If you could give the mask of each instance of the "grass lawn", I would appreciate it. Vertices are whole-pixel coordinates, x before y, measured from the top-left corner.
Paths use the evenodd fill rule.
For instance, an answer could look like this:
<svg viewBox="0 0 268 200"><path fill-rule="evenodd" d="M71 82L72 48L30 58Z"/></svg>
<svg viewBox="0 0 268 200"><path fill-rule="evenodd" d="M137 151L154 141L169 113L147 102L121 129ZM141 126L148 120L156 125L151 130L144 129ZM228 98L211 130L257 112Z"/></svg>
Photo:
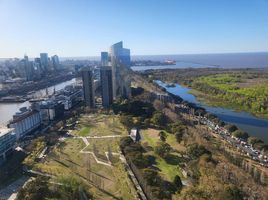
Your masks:
<svg viewBox="0 0 268 200"><path fill-rule="evenodd" d="M118 116L114 115L113 115L92 114L88 115L84 115L80 117L79 121L78 130L74 131L73 130L73 134L80 136L97 136L116 135L122 135L120 134L126 135L127 133L123 126L120 122Z"/></svg>
<svg viewBox="0 0 268 200"><path fill-rule="evenodd" d="M120 138L106 138L102 139L88 139L89 143L89 146L84 150L87 151L93 151L94 144L99 154L105 155L105 152L107 152L109 147L111 151L117 153L119 152L119 146Z"/></svg>
<svg viewBox="0 0 268 200"><path fill-rule="evenodd" d="M157 157L156 164L157 162L156 166L161 170L160 175L166 178L168 179L166 180L173 181L175 176L178 175L183 179L183 175L182 174L179 166L177 165L168 164L165 160L159 157Z"/></svg>
<svg viewBox="0 0 268 200"><path fill-rule="evenodd" d="M117 159L113 167L106 166L101 164L97 164L95 160L91 154L83 154L79 151L85 147L84 142L80 139L68 138L59 146L49 153L44 162L35 164L34 169L57 176L74 176L84 181L87 186L88 184L88 189L93 195L95 199L126 199L135 200L135 190L133 185L128 177L127 173L124 169L123 164ZM108 138L103 140L88 139L91 144L93 140L97 147L100 152L107 151L106 146L110 145L112 151L118 149L118 145L117 141L119 138L114 139L112 138ZM85 128L81 130L82 134L92 130L91 126L88 125L89 129ZM96 115L99 124L105 117L99 117ZM99 186L102 190L98 189ZM85 118L87 117L83 116Z"/></svg>
<svg viewBox="0 0 268 200"><path fill-rule="evenodd" d="M83 127L78 133L79 136L83 136L83 137L88 135L90 131L90 127Z"/></svg>
<svg viewBox="0 0 268 200"><path fill-rule="evenodd" d="M158 158L156 160L156 166L161 170L160 175L166 179L173 182L174 176L179 175L183 180L183 176L180 169L179 165L180 159L177 153L172 153L169 158L169 163L164 159L155 154L152 150L148 153ZM145 130L141 130L142 138L142 142L144 145L146 144L154 148L160 140L158 135L161 130L151 129L147 129ZM181 151L185 149L185 147L184 146L177 143L174 135L170 134L167 133L167 138L166 142L174 149Z"/></svg>

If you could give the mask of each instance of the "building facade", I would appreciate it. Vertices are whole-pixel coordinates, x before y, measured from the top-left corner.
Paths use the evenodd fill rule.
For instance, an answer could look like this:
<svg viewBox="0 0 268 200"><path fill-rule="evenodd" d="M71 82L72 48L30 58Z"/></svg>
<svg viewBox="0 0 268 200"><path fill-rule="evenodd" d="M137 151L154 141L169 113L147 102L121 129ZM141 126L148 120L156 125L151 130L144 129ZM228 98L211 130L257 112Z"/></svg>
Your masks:
<svg viewBox="0 0 268 200"><path fill-rule="evenodd" d="M90 68L86 67L88 68L83 68L82 71L83 89L84 100L87 107L94 108L95 106L95 96L94 85L93 72Z"/></svg>
<svg viewBox="0 0 268 200"><path fill-rule="evenodd" d="M102 88L101 92L102 98L102 103L103 107L107 108L108 107L113 103L113 97L112 76L112 71L111 67L107 66L104 66L100 68L101 84L101 88Z"/></svg>
<svg viewBox="0 0 268 200"><path fill-rule="evenodd" d="M109 62L109 57L108 52L101 52L101 66L108 66Z"/></svg>
<svg viewBox="0 0 268 200"><path fill-rule="evenodd" d="M40 53L40 61L41 67L44 72L47 72L49 67L49 65L48 54L46 53Z"/></svg>
<svg viewBox="0 0 268 200"><path fill-rule="evenodd" d="M122 41L115 44L110 47L110 56L112 69L113 83L113 90L114 98L121 97L125 98L129 98L130 96L130 84L129 69L131 64L130 61L130 50L125 48L123 48L123 43Z"/></svg>
<svg viewBox="0 0 268 200"><path fill-rule="evenodd" d="M7 156L11 153L15 146L16 139L16 135L13 128L0 127L0 165L5 161Z"/></svg>
<svg viewBox="0 0 268 200"><path fill-rule="evenodd" d="M43 123L49 123L49 122L60 118L63 117L64 113L64 104L61 102L50 100L46 100L48 101L42 101L40 105L40 110L42 118Z"/></svg>
<svg viewBox="0 0 268 200"><path fill-rule="evenodd" d="M51 57L52 63L54 70L59 70L60 66L59 57L56 55L55 55Z"/></svg>
<svg viewBox="0 0 268 200"><path fill-rule="evenodd" d="M39 127L40 127L41 123L41 112L33 109L28 109L25 107L22 108L20 108L20 112L17 112L14 116L13 114L13 119L9 122L8 126L15 129L15 131L17 139L19 139L25 136L33 131Z"/></svg>

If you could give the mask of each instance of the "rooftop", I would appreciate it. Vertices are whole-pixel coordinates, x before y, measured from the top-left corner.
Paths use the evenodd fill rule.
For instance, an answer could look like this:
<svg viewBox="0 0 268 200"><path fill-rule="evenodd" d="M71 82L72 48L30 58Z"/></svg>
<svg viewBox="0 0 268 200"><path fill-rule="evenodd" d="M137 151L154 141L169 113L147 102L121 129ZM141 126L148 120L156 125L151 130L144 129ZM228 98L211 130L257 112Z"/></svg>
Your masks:
<svg viewBox="0 0 268 200"><path fill-rule="evenodd" d="M4 136L4 135L9 133L14 130L13 128L1 127L0 125L0 137Z"/></svg>

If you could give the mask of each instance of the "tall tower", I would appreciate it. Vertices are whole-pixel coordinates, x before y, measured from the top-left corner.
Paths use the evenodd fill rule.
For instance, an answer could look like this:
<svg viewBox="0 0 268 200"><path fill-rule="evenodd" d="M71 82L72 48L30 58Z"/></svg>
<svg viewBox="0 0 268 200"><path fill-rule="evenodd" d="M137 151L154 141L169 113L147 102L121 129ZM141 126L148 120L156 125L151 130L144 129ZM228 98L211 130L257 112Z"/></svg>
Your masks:
<svg viewBox="0 0 268 200"><path fill-rule="evenodd" d="M102 92L101 90L102 98L102 103L103 107L107 108L108 107L113 103L113 95L112 78L112 71L111 67L107 66L102 66L100 69L101 84Z"/></svg>
<svg viewBox="0 0 268 200"><path fill-rule="evenodd" d="M56 55L52 56L51 58L54 70L59 70L60 63L59 62L59 57Z"/></svg>
<svg viewBox="0 0 268 200"><path fill-rule="evenodd" d="M122 41L115 44L110 47L110 53L112 69L113 83L113 94L115 99L119 96L120 96L124 98L128 98L130 95L130 80L128 80L129 76L128 75L128 69L130 66L130 50L125 48L123 48L123 43Z"/></svg>
<svg viewBox="0 0 268 200"><path fill-rule="evenodd" d="M93 71L88 67L82 69L82 75L83 85L84 99L87 107L94 108L95 106L95 93L94 88L93 75Z"/></svg>
<svg viewBox="0 0 268 200"><path fill-rule="evenodd" d="M108 66L109 59L108 54L108 52L101 52L101 66Z"/></svg>
<svg viewBox="0 0 268 200"><path fill-rule="evenodd" d="M44 72L47 72L48 70L48 54L46 53L40 53L40 59L41 67Z"/></svg>
<svg viewBox="0 0 268 200"><path fill-rule="evenodd" d="M32 81L33 79L33 69L32 62L29 62L28 56L26 55L24 55L24 64L26 77L27 81Z"/></svg>

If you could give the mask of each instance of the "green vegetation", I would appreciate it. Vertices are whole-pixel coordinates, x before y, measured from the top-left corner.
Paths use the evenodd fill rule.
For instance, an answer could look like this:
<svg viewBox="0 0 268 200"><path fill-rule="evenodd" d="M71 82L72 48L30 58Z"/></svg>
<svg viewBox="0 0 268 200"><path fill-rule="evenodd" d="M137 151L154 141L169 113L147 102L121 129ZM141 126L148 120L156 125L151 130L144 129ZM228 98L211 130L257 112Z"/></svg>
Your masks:
<svg viewBox="0 0 268 200"><path fill-rule="evenodd" d="M135 199L135 189L126 172L123 165L119 159L119 155L112 155L111 161L113 166L109 166L102 164L98 164L93 156L88 153L81 153L82 148L85 151L96 151L97 158L104 162L108 163L105 152L118 152L119 146L119 138L96 138L92 139L88 138L89 145L85 150L86 144L81 138L75 138L69 137L52 149L42 162L39 162L31 156L25 160L31 160L30 165L34 170L49 174L56 177L50 179L49 182L64 182L63 187L57 187L57 191L68 190L68 195L77 194L77 183L83 183L88 192L93 195L94 199ZM78 125L72 133L74 134L88 136L127 135L127 132L119 121L119 117L114 115L92 114L85 114L78 119L79 123ZM62 199L80 199L75 197L71 198L63 197ZM35 145L35 147L39 147L39 142ZM61 199L56 197L53 199Z"/></svg>
<svg viewBox="0 0 268 200"><path fill-rule="evenodd" d="M92 195L88 192L86 188L87 188L85 184L76 178L75 177L71 177L65 176L66 177L61 177L55 180L54 181L53 183L49 183L49 179L48 178L40 177L35 178L37 179L32 180L24 187L20 190L17 196L17 200L45 200L49 199L70 200L82 200L86 198L89 199L93 199Z"/></svg>
<svg viewBox="0 0 268 200"><path fill-rule="evenodd" d="M90 127L83 127L78 133L79 136L88 136L90 131Z"/></svg>
<svg viewBox="0 0 268 200"><path fill-rule="evenodd" d="M255 115L268 118L268 78L260 74L242 72L240 73L233 73L217 74L199 77L194 79L187 85L198 91L203 92L196 95L202 99L208 99L208 104L223 106L232 108L237 110L246 111L250 112Z"/></svg>
<svg viewBox="0 0 268 200"><path fill-rule="evenodd" d="M177 191L176 187L169 179L172 175L176 173L172 167L169 168L168 164L164 160L153 153L153 151L146 151L143 146L139 143L135 143L129 138L122 138L120 146L135 173L139 178L139 182L143 187L147 195L149 195L151 199L171 199L172 194L173 194ZM158 170L150 168L154 165L161 171L159 173Z"/></svg>
<svg viewBox="0 0 268 200"><path fill-rule="evenodd" d="M115 153L119 153L119 144L120 138L104 138L102 139L88 139L89 143L89 146L86 147L84 151L92 151L96 154L102 157L106 157L105 152L108 152L109 150Z"/></svg>
<svg viewBox="0 0 268 200"><path fill-rule="evenodd" d="M126 131L123 126L120 122L119 117L115 115L114 115L92 114L90 115L83 115L80 117L78 127L77 125L76 130L72 131L72 134L79 136L85 137L86 136L98 136L113 135L117 135L126 134Z"/></svg>

